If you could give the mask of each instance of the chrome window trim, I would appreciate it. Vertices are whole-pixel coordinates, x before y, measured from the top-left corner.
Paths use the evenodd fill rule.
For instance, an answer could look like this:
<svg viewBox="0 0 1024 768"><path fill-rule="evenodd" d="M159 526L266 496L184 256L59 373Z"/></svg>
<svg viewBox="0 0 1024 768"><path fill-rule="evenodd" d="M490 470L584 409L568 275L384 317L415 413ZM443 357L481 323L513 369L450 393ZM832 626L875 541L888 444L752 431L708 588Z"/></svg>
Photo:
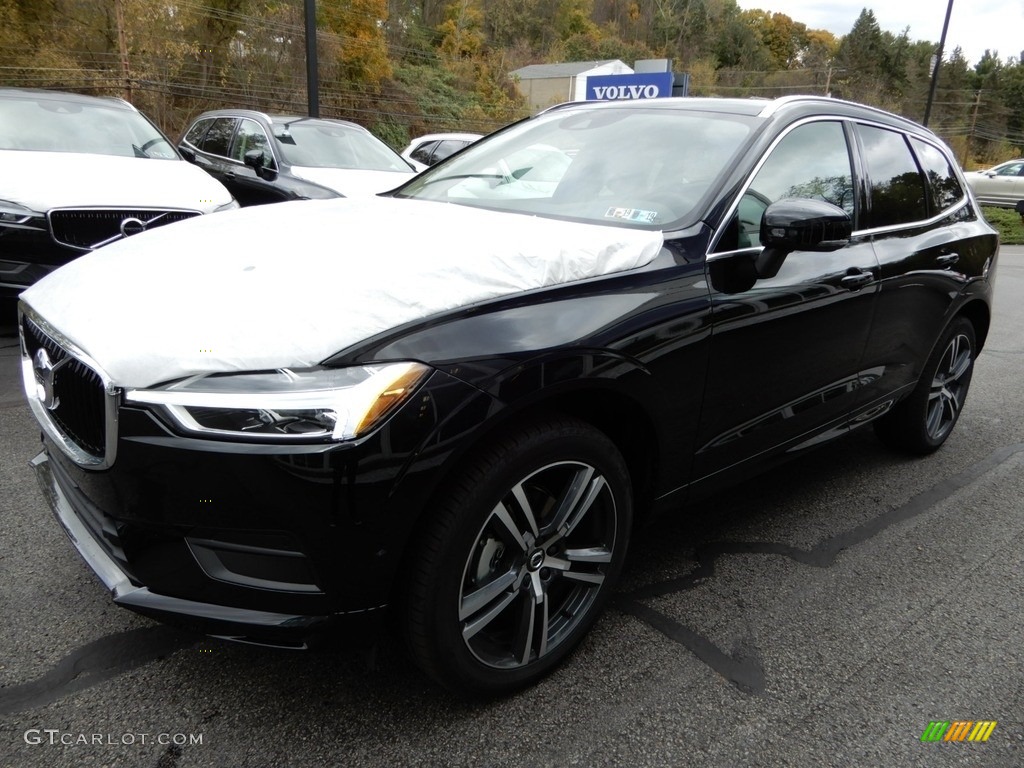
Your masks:
<svg viewBox="0 0 1024 768"><path fill-rule="evenodd" d="M820 122L833 122L838 123L842 126L849 119L838 116L827 116L817 115L803 118L791 124L778 134L769 146L763 153L756 164L747 175L746 180L730 205L722 219L722 223L716 231L710 241L705 255L707 262L728 254L751 250L761 251L761 247L745 248L724 252L714 251L731 217L737 212L740 201L763 166L782 140L797 128L808 124ZM851 160L851 174L853 169Z"/></svg>
<svg viewBox="0 0 1024 768"><path fill-rule="evenodd" d="M239 122L232 137L232 143L229 149L233 148L234 141L241 127L243 122L248 121L252 122L263 132L266 142L265 147L269 151L274 162L274 166L271 170L277 173L280 173L281 164L274 150L274 144L265 126L255 119L251 117L239 117ZM225 157L218 155L216 156L238 165L246 167L244 161L240 161L232 157Z"/></svg>
<svg viewBox="0 0 1024 768"><path fill-rule="evenodd" d="M705 256L705 261L712 261L746 251L761 252L762 246L725 251L714 251L727 224L737 210L741 199L768 158L782 140L798 127L815 122L838 122L842 124L861 124L892 131L907 137L911 135L933 146L949 161L949 153L939 144L930 138L866 118L856 118L834 115L816 115L803 118L791 124L775 138L752 170L724 216L721 224L710 240ZM970 193L966 184L958 175L961 186L962 197L958 202L938 214L927 219L887 226L854 231L851 235L851 239L880 234L886 234L903 230L930 226L955 213L967 205L969 201ZM782 98L793 100L804 100L808 97L795 96ZM771 115L771 111L766 109L761 116ZM958 173L956 164L951 163L954 173Z"/></svg>
<svg viewBox="0 0 1024 768"><path fill-rule="evenodd" d="M73 342L56 329L24 302L19 302L19 338L22 363L23 388L33 414L47 435L70 458L79 466L96 470L109 468L115 462L118 433L118 407L122 391L96 361ZM65 353L87 366L99 376L104 388L104 456L98 457L84 450L59 428L48 415L47 410L40 401L37 394L33 360L29 356L24 336L23 321L26 317L44 334L61 347Z"/></svg>
<svg viewBox="0 0 1024 768"><path fill-rule="evenodd" d="M228 118L238 120L229 145L230 150L242 122L246 120L254 122L263 132L267 140L266 146L269 150L275 163L274 172L280 172L281 164L274 150L274 145L270 137L273 132L268 130L255 116L264 118L270 127L274 124L268 115L258 112L253 112L254 116L235 113L203 117L197 118L193 126L202 119L209 119L214 120L222 118ZM246 167L243 161L239 161L232 157L207 151L195 145L183 137L182 142L198 153L237 165Z"/></svg>

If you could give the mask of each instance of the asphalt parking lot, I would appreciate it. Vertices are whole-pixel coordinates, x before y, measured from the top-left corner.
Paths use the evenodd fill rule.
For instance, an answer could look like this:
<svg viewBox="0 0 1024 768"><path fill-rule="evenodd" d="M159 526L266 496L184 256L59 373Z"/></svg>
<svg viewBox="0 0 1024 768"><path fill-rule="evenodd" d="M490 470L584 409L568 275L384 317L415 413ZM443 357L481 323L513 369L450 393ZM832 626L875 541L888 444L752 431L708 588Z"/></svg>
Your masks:
<svg viewBox="0 0 1024 768"><path fill-rule="evenodd" d="M38 492L26 462L38 451L38 433L19 392L16 332L9 318L0 319L0 678L0 766L144 766L155 768L259 766L946 766L1021 766L1024 760L1024 334L1024 247L1004 247L996 283L995 320L956 433L939 453L918 461L885 451L866 429L675 518L661 520L635 537L623 584L613 606L568 663L535 688L503 700L472 704L455 700L423 678L389 642L372 658L345 653L303 654L233 645L180 633L117 608L59 530ZM932 721L996 721L987 742L923 742L920 737Z"/></svg>

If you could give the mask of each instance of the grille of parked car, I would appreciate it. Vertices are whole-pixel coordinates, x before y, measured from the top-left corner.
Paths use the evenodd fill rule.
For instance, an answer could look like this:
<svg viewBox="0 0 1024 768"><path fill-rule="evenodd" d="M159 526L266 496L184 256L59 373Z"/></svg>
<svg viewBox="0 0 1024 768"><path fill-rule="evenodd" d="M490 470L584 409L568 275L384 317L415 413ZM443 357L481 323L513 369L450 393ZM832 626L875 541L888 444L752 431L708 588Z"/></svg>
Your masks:
<svg viewBox="0 0 1024 768"><path fill-rule="evenodd" d="M103 382L98 373L73 356L27 317L23 317L23 336L27 354L37 369L48 368L49 402L45 403L45 413L56 429L89 455L101 459L105 456L106 442L106 397ZM40 349L45 356L45 364L41 364Z"/></svg>
<svg viewBox="0 0 1024 768"><path fill-rule="evenodd" d="M56 209L48 213L52 235L55 241L66 246L83 250L90 250L138 232L191 218L200 215L200 211L148 209Z"/></svg>

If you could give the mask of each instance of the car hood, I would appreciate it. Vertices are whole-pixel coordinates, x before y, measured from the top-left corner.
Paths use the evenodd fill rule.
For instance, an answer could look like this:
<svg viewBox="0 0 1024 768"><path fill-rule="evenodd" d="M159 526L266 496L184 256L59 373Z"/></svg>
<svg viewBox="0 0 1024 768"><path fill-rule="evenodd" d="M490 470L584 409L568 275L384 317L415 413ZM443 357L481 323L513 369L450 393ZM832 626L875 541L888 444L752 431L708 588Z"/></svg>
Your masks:
<svg viewBox="0 0 1024 768"><path fill-rule="evenodd" d="M663 243L662 233L492 212L459 205L391 198L366 198L284 203L200 217L136 235L89 253L50 274L23 293L21 298L57 330L88 353L117 386L146 387L193 374L313 366L349 346L400 325L488 299L635 268L652 261Z"/></svg>
<svg viewBox="0 0 1024 768"><path fill-rule="evenodd" d="M347 197L364 197L392 190L411 179L417 173L410 168L408 172L398 171L384 171L332 168L291 166L291 173L297 177L327 187Z"/></svg>
<svg viewBox="0 0 1024 768"><path fill-rule="evenodd" d="M230 202L231 195L222 184L202 170L182 160L163 160L64 152L0 150L0 200L12 201L40 213L60 207L142 207L185 209L209 212Z"/></svg>

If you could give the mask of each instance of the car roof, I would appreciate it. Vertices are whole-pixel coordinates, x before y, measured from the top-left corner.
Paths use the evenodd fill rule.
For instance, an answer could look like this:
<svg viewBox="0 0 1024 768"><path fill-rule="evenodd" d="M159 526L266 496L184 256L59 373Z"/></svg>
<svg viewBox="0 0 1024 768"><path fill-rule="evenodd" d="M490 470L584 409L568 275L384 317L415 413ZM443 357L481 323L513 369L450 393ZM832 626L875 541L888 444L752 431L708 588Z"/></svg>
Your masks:
<svg viewBox="0 0 1024 768"><path fill-rule="evenodd" d="M109 96L96 96L67 92L42 89L33 89L0 87L0 99L7 99L46 100L57 102L63 102L119 108L135 112L139 112L135 106L121 98Z"/></svg>
<svg viewBox="0 0 1024 768"><path fill-rule="evenodd" d="M797 119L805 116L832 115L875 120L906 131L922 135L935 136L930 130L916 122L872 106L823 96L809 95L793 95L770 99L750 98L678 97L635 100L589 101L566 102L543 110L540 115L556 111L579 109L634 109L639 107L653 109L717 112L774 119Z"/></svg>
<svg viewBox="0 0 1024 768"><path fill-rule="evenodd" d="M272 114L244 108L223 108L204 112L196 117L192 122L193 124L203 119L221 117L244 117L262 121L272 125L290 124L299 121L325 125L341 125L369 132L365 127L350 121L333 118L313 117L290 114Z"/></svg>

